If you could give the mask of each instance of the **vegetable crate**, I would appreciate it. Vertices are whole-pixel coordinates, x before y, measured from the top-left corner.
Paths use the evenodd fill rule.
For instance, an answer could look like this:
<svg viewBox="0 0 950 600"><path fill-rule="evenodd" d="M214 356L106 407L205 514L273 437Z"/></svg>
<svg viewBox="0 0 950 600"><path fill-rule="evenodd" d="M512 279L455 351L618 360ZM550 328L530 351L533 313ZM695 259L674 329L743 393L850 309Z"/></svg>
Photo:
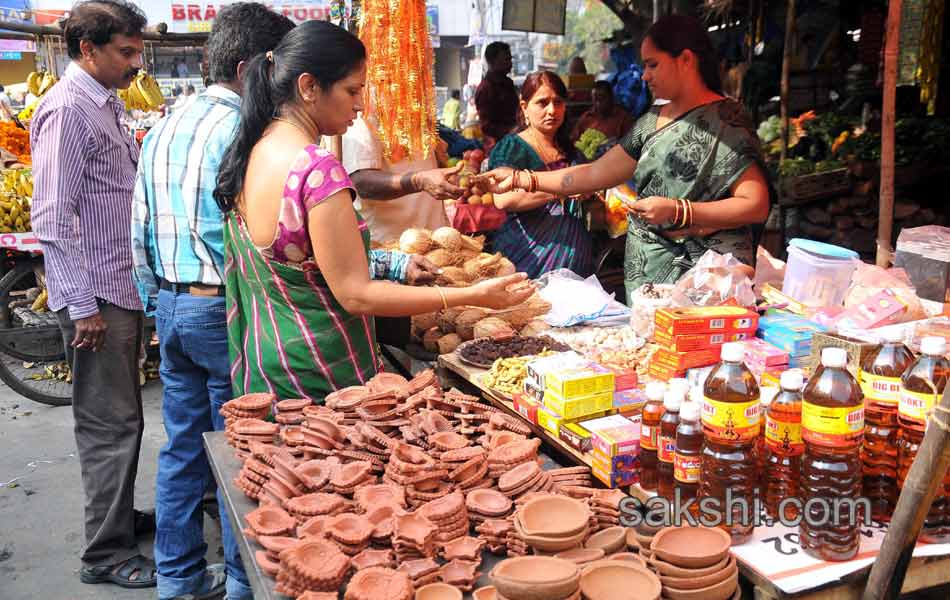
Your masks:
<svg viewBox="0 0 950 600"><path fill-rule="evenodd" d="M851 184L848 167L823 172L788 178L783 178L780 182L780 205L796 205L803 204L813 201L837 196L849 192L851 188Z"/></svg>

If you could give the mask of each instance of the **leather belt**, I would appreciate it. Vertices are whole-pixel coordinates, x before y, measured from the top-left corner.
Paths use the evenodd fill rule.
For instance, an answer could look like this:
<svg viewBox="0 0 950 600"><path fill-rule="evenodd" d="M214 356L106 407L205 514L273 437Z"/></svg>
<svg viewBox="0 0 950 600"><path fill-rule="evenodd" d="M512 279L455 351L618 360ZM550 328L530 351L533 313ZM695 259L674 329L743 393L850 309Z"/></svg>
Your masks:
<svg viewBox="0 0 950 600"><path fill-rule="evenodd" d="M184 294L209 297L225 297L225 287L196 283L175 283L162 279L160 283L160 289L172 292L177 295Z"/></svg>

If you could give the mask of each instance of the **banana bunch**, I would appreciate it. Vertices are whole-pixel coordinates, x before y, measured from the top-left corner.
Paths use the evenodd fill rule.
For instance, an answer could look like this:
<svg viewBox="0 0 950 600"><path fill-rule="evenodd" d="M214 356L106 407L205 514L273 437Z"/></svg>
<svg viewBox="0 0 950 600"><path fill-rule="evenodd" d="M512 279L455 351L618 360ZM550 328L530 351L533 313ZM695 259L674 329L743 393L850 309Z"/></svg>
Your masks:
<svg viewBox="0 0 950 600"><path fill-rule="evenodd" d="M21 121L29 121L32 117L39 103L39 99L57 83L58 79L51 72L34 72L29 73L26 83L28 90L31 94L37 97L37 99L20 111L16 117Z"/></svg>
<svg viewBox="0 0 950 600"><path fill-rule="evenodd" d="M160 88L152 76L144 72L140 71L126 90L119 90L118 94L125 104L127 110L155 111L163 105L165 100Z"/></svg>
<svg viewBox="0 0 950 600"><path fill-rule="evenodd" d="M30 218L32 189L33 187L31 169L5 169L0 174L0 225L0 233L27 232L31 230L31 223Z"/></svg>

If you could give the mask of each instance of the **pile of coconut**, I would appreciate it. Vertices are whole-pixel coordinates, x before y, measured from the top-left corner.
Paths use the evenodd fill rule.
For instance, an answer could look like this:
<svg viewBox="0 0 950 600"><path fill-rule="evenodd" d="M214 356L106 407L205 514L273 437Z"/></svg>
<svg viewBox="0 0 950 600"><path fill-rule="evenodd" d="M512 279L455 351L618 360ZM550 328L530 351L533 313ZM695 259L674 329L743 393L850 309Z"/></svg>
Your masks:
<svg viewBox="0 0 950 600"><path fill-rule="evenodd" d="M494 310L472 307L455 307L433 313L419 315L412 317L412 333L428 351L443 354L451 353L461 342L500 334L519 333L523 335L535 335L548 327L540 317L550 311L551 305L536 295L521 305L503 310ZM383 248L396 249L407 253L423 255L431 262L442 269L442 274L436 284L450 287L466 287L484 279L512 274L516 271L514 264L499 253L491 254L483 252L484 236L466 236L451 227L442 227L433 231L417 228L406 230L398 240L385 244Z"/></svg>

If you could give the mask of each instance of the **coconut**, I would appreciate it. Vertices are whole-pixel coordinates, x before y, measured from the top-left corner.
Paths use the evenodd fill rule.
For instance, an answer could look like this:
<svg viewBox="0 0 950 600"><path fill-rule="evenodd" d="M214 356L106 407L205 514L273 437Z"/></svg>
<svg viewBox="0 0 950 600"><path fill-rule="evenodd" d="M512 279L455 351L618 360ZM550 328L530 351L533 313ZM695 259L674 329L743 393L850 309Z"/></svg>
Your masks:
<svg viewBox="0 0 950 600"><path fill-rule="evenodd" d="M505 321L496 317L487 317L477 322L474 327L474 335L475 339L486 337L491 337L499 335L513 335L514 331L510 325Z"/></svg>
<svg viewBox="0 0 950 600"><path fill-rule="evenodd" d="M422 338L423 346L426 350L433 353L438 352L438 341L443 335L441 331L437 327L433 327L425 332Z"/></svg>
<svg viewBox="0 0 950 600"><path fill-rule="evenodd" d="M439 312L437 318L437 326L446 334L455 332L456 322L458 316L465 310L459 307L452 307Z"/></svg>
<svg viewBox="0 0 950 600"><path fill-rule="evenodd" d="M456 254L462 247L462 237L461 233L452 227L445 226L437 229L433 232L431 237L433 243L443 249Z"/></svg>
<svg viewBox="0 0 950 600"><path fill-rule="evenodd" d="M493 254L482 253L477 257L466 262L463 267L465 271L472 279L491 276L497 269L497 267L503 257L500 253Z"/></svg>
<svg viewBox="0 0 950 600"><path fill-rule="evenodd" d="M455 331L464 341L468 341L474 339L474 327L477 322L485 318L486 313L483 309L475 308L468 308L457 317L455 324Z"/></svg>
<svg viewBox="0 0 950 600"><path fill-rule="evenodd" d="M439 354L448 354L454 351L462 342L462 338L456 333L452 333L440 337L437 341L437 345Z"/></svg>
<svg viewBox="0 0 950 600"><path fill-rule="evenodd" d="M412 331L415 336L422 336L425 331L437 326L437 312L431 312L418 315L411 316Z"/></svg>
<svg viewBox="0 0 950 600"><path fill-rule="evenodd" d="M526 324L520 331L520 335L524 337L533 337L539 335L551 327L542 319L533 319Z"/></svg>
<svg viewBox="0 0 950 600"><path fill-rule="evenodd" d="M484 249L485 237L483 236L476 236L472 237L468 236L462 236L461 239L462 249L475 252L480 252Z"/></svg>
<svg viewBox="0 0 950 600"><path fill-rule="evenodd" d="M405 231L399 238L399 249L403 252L410 254L424 254L431 248L432 244L431 234L427 229L413 228Z"/></svg>
<svg viewBox="0 0 950 600"><path fill-rule="evenodd" d="M432 250L425 254L425 258L438 267L444 267L455 264L459 257L442 248L436 248L438 249Z"/></svg>
<svg viewBox="0 0 950 600"><path fill-rule="evenodd" d="M511 275L516 273L516 267L511 261L504 257L502 257L498 263L498 267L495 273L496 277Z"/></svg>
<svg viewBox="0 0 950 600"><path fill-rule="evenodd" d="M466 287L470 282L470 278L464 269L454 266L447 266L442 268L442 272L439 278L439 283L454 287Z"/></svg>

